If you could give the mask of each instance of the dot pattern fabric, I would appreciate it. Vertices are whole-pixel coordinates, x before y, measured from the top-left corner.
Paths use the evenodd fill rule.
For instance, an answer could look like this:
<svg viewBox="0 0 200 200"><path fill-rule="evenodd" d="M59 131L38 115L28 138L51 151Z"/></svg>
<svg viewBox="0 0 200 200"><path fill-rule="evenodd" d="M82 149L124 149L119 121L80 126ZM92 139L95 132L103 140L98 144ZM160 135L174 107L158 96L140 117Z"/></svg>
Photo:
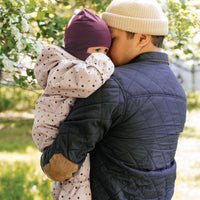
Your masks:
<svg viewBox="0 0 200 200"><path fill-rule="evenodd" d="M54 181L52 186L51 188L51 192L53 199L58 200L79 200L77 199L84 200L91 200L91 194L89 177L90 167L90 161L89 154L88 154L83 164L79 170L69 179L65 181L60 182Z"/></svg>
<svg viewBox="0 0 200 200"><path fill-rule="evenodd" d="M109 79L114 71L114 66L111 60L105 55L101 53L93 53L84 61L79 60L68 53L63 49L54 45L50 45L45 48L37 59L34 71L38 83L44 90L44 92L36 102L34 122L32 132L33 141L41 152L45 149L44 148L52 144L58 133L59 127L60 125L68 115L75 102L76 98L86 98L94 92ZM83 165L77 173L67 182L54 182L51 191L54 199L74 199L73 195L80 198L80 191L81 193L81 199L91 199L89 176L89 161L88 156ZM84 180L81 178L84 177Z"/></svg>

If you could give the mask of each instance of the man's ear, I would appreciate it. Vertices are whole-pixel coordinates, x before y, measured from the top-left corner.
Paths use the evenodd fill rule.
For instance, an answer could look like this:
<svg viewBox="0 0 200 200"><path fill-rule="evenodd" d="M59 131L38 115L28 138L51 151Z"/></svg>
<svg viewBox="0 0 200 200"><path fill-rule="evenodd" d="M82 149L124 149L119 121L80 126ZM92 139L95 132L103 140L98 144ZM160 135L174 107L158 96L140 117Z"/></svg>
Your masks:
<svg viewBox="0 0 200 200"><path fill-rule="evenodd" d="M139 41L139 45L140 47L144 47L150 44L152 39L151 40L151 35L147 34L138 34Z"/></svg>

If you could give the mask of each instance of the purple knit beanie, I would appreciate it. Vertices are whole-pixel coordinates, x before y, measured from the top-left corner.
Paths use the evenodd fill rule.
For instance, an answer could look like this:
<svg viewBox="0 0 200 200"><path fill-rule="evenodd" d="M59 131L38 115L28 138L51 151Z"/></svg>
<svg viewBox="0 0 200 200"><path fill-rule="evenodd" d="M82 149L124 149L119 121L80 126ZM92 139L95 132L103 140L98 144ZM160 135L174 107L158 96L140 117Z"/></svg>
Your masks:
<svg viewBox="0 0 200 200"><path fill-rule="evenodd" d="M111 35L107 25L99 16L86 9L82 9L81 11L70 20L66 28L65 33L65 40L64 38L65 46L65 50L74 56L82 60L85 60L90 54L87 53L87 48L92 47L101 46L110 48L111 42Z"/></svg>

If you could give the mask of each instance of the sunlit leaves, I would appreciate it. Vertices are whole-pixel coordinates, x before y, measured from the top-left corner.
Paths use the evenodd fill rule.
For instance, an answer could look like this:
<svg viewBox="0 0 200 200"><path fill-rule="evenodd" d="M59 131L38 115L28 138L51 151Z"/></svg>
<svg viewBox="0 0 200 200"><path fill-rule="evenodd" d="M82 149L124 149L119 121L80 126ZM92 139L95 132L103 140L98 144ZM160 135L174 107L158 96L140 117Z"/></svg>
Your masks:
<svg viewBox="0 0 200 200"><path fill-rule="evenodd" d="M21 74L25 67L31 67L29 66L24 66L24 68L20 67L23 65L19 62L20 58L22 60L23 55L28 55L32 59L39 55L34 53L37 51L34 51L33 46L37 43L36 38L32 36L33 31L30 26L30 18L29 13L36 8L36 4L31 0L29 5L26 1L14 0L6 0L0 2L0 17L1 21L0 26L1 26L0 37L0 42L1 46L0 51L0 78L1 82L9 82L13 80L19 85L21 85L26 88L29 84L34 85L35 81L32 75L30 76L26 74L22 76ZM16 73L18 74L16 77Z"/></svg>
<svg viewBox="0 0 200 200"><path fill-rule="evenodd" d="M24 87L35 84L35 78L33 72L33 68L35 60L40 53L44 45L50 44L54 44L59 46L63 45L64 33L65 28L69 19L78 9L87 8L100 15L104 11L111 1L112 0L53 0L49 1L45 0L4 0L0 2L0 81L11 80L11 78L14 74L13 80L18 84ZM165 12L169 19L169 33L165 41L164 48L171 57L176 57L182 59L192 59L198 62L200 55L200 36L199 32L200 28L200 12L197 6L194 5L194 1L184 0L158 0L163 7ZM30 58L32 62L27 62L26 57ZM4 77L10 77L8 79Z"/></svg>
<svg viewBox="0 0 200 200"><path fill-rule="evenodd" d="M182 59L189 59L196 56L198 57L199 56L197 51L196 50L196 45L194 41L194 36L197 35L200 29L200 25L199 20L197 16L198 15L198 11L195 7L190 5L189 1L181 0L171 1L173 0L167 0L167 2L168 8L167 13L169 20L169 33L167 39L166 46L166 50L171 49L171 51L169 51L170 55Z"/></svg>

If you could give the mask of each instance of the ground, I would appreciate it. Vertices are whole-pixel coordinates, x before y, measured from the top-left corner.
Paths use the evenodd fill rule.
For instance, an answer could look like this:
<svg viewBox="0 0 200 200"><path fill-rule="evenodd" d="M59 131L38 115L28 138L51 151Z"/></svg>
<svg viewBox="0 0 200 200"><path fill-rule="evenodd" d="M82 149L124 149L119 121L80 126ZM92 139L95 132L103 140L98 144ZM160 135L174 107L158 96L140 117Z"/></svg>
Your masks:
<svg viewBox="0 0 200 200"><path fill-rule="evenodd" d="M33 119L33 113L24 113L6 112L4 113L0 113L0 170L5 170L5 165L8 168L18 163L18 168L24 171L28 168L29 172L29 176L23 179L24 183L17 182L17 184L26 186L27 191L32 195L34 200L43 200L42 192L46 192L44 195L46 200L50 200L51 199L49 190L51 183L45 176L41 170L39 164L40 153L33 144L31 136L31 130ZM196 110L187 113L187 118L185 128L179 139L176 156L177 166L177 176L174 195L172 200L200 200L200 155L199 157L200 149L200 110ZM13 199L12 193L2 192L0 188L0 200L3 195L7 195L5 199ZM15 177L8 179L9 184L15 179L19 180L17 175ZM14 173L22 173L15 168ZM4 175L9 176L9 174L6 170ZM2 171L0 174L0 186L2 180L1 175ZM31 178L30 174L35 174ZM21 168L22 164L26 167Z"/></svg>

